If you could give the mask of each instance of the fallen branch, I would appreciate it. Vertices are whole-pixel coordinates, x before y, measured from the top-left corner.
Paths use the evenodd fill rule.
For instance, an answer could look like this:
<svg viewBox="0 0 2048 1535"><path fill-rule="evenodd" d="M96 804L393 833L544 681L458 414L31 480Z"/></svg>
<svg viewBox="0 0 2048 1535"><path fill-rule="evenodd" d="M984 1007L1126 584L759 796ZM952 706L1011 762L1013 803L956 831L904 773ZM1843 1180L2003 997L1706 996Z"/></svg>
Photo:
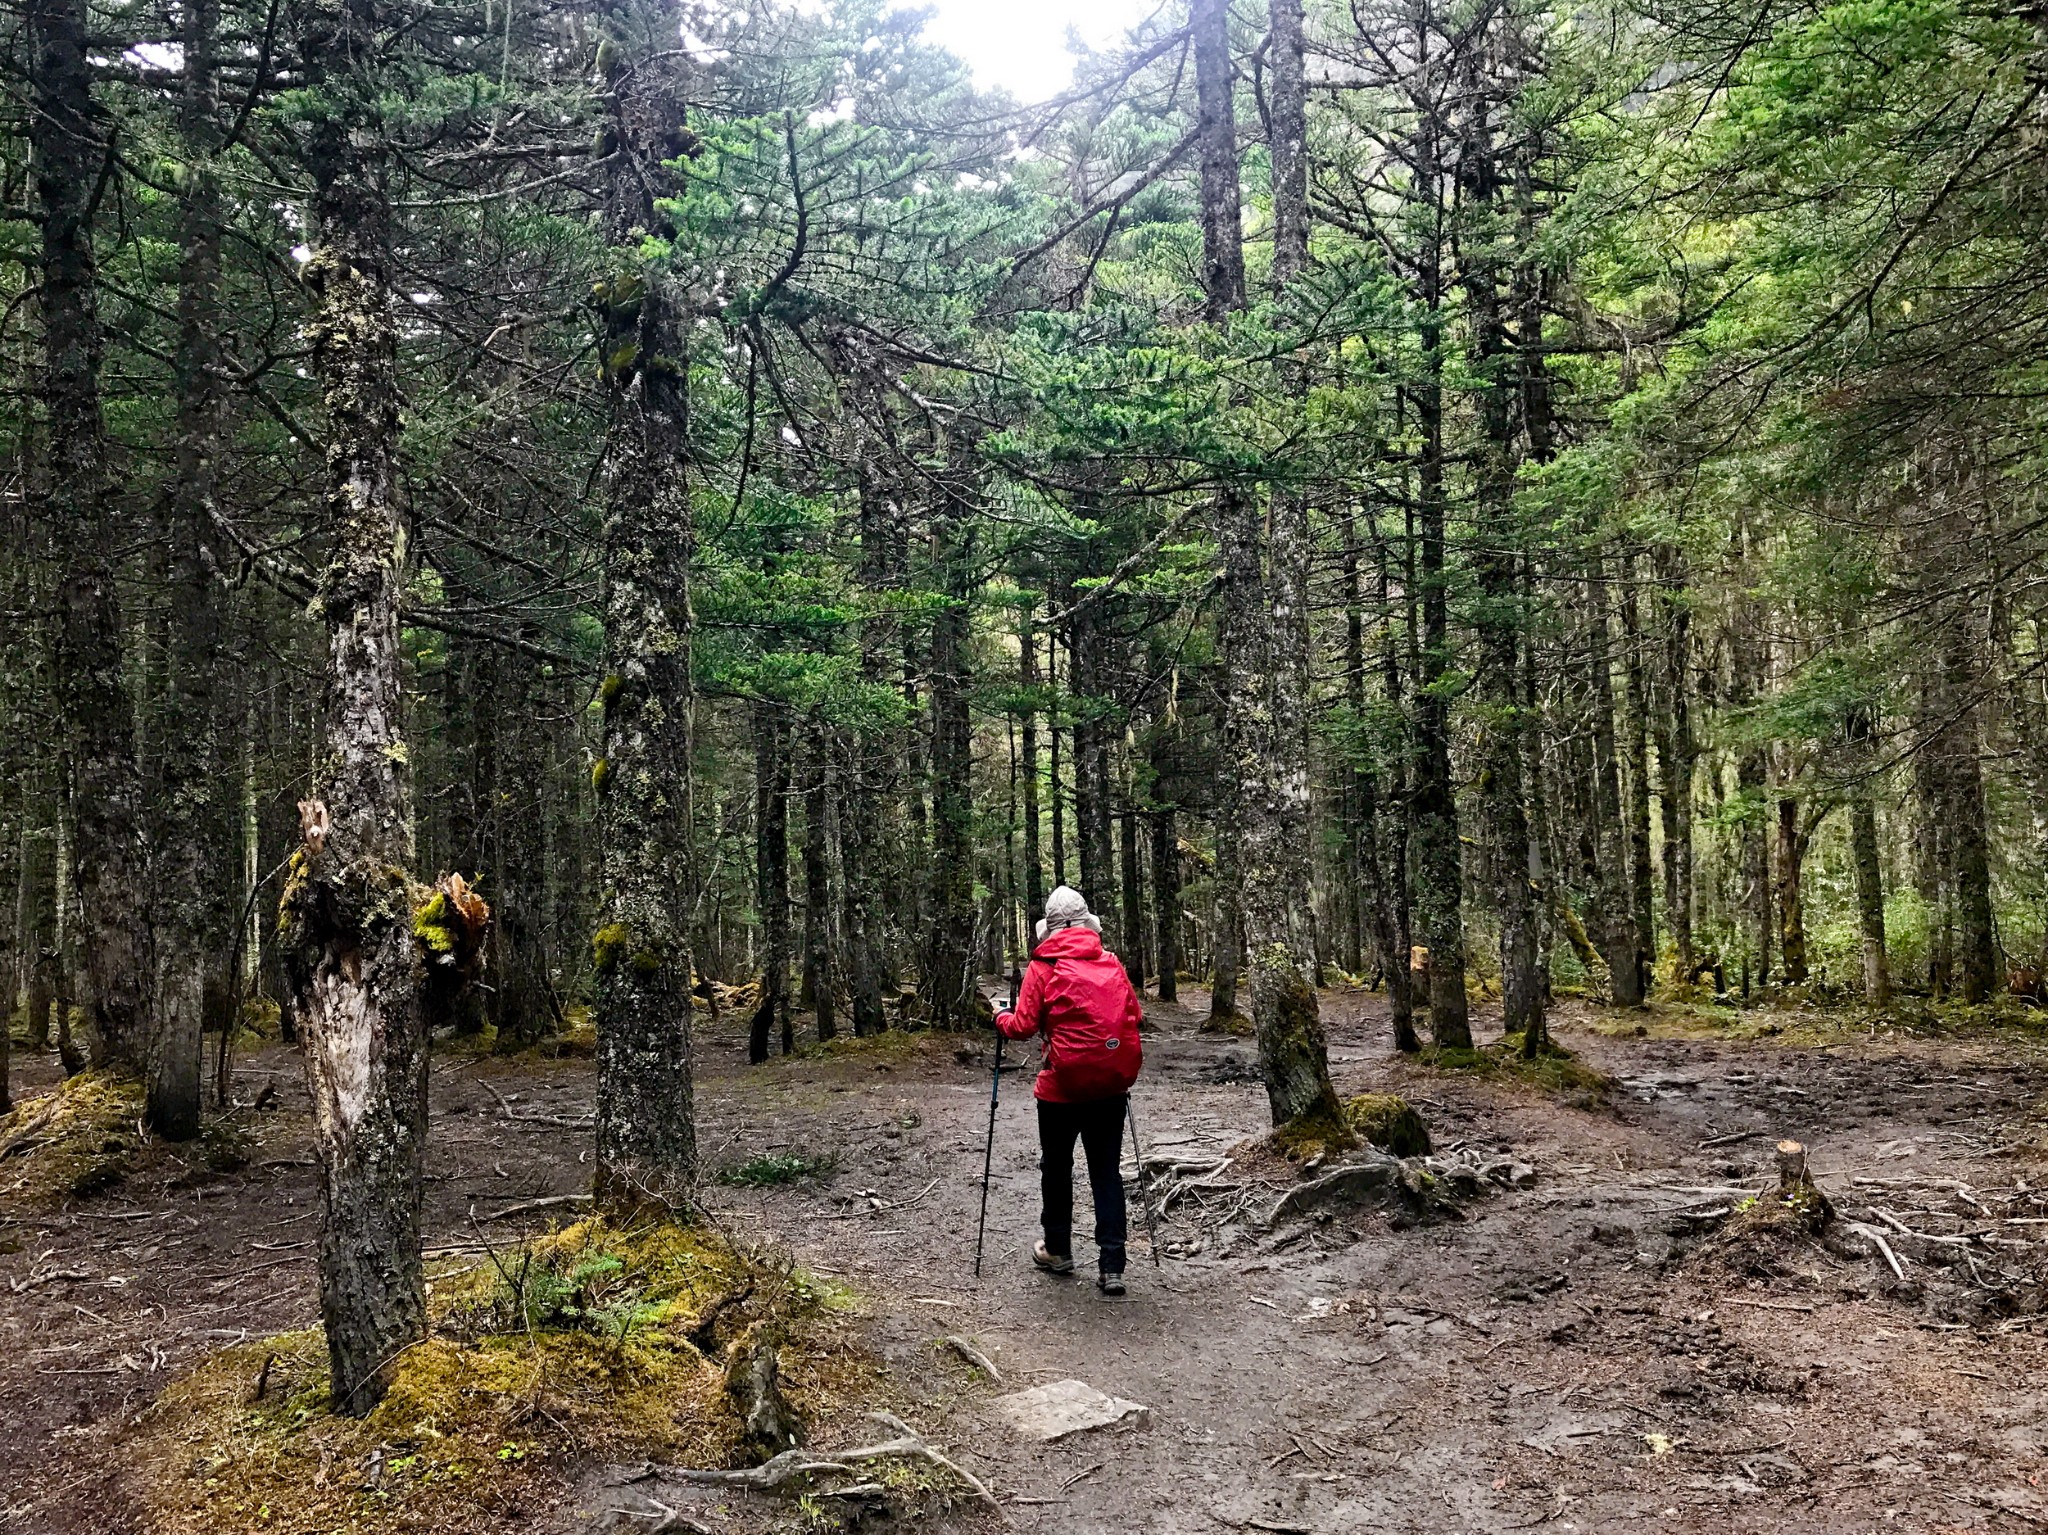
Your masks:
<svg viewBox="0 0 2048 1535"><path fill-rule="evenodd" d="M594 1196L587 1194L569 1194L532 1200L512 1205L477 1218L482 1220L495 1221L549 1209L587 1206L593 1202Z"/></svg>
<svg viewBox="0 0 2048 1535"><path fill-rule="evenodd" d="M777 1492L791 1482L821 1475L846 1475L873 1461L895 1458L919 1459L953 1473L1010 1526L1014 1523L987 1485L954 1462L893 1414L878 1412L867 1416L896 1432L897 1438L826 1455L798 1448L782 1452L760 1466L736 1470L681 1468L660 1468L657 1474L697 1484L733 1487L762 1492Z"/></svg>
<svg viewBox="0 0 2048 1535"><path fill-rule="evenodd" d="M1722 1135L1699 1141L1699 1149L1708 1149L1735 1144L1755 1138L1765 1133L1759 1130L1749 1130Z"/></svg>
<svg viewBox="0 0 2048 1535"><path fill-rule="evenodd" d="M1900 1282L1907 1282L1901 1262L1881 1229L1866 1223L1850 1222L1849 1229L1869 1240L1886 1261Z"/></svg>

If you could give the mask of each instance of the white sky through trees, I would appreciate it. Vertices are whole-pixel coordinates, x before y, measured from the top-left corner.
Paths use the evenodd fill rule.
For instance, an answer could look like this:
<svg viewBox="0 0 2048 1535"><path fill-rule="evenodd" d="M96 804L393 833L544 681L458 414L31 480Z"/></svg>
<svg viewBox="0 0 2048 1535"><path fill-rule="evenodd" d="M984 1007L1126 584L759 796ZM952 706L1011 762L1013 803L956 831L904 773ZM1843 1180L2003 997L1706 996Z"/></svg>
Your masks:
<svg viewBox="0 0 2048 1535"><path fill-rule="evenodd" d="M1126 31L1158 8L1160 0L921 0L933 12L924 34L965 60L982 86L1005 88L1026 102L1053 96L1070 82L1073 60L1066 43L1070 27L1090 47L1100 50L1120 44Z"/></svg>

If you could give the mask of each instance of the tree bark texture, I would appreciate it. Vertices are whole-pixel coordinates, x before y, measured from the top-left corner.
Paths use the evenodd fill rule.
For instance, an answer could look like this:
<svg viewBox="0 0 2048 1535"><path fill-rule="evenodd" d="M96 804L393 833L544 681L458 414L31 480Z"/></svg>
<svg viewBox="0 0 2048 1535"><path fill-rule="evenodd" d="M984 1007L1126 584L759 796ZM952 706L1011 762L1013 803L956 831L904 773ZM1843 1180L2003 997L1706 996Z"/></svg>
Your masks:
<svg viewBox="0 0 2048 1535"><path fill-rule="evenodd" d="M661 265L642 261L633 247L656 223L655 198L670 187L683 101L667 6L619 0L602 13L615 58L607 84L611 133L617 145L609 170L605 221L616 264L601 296L605 372L613 421L602 551L607 673L602 687L604 751L594 770L602 845L601 926L596 934L597 1184L600 1198L616 1205L685 1205L693 1198L697 1156L693 1103L692 918L696 904L691 757L695 702L691 672L693 525L689 487L685 336L673 280Z"/></svg>

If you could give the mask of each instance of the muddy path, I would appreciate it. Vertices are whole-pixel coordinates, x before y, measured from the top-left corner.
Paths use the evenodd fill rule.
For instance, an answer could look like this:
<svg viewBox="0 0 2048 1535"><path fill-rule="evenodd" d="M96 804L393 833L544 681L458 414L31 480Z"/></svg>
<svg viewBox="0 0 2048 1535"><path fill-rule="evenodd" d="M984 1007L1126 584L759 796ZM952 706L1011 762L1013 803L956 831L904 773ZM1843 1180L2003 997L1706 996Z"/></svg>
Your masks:
<svg viewBox="0 0 2048 1535"><path fill-rule="evenodd" d="M832 1161L829 1175L760 1190L713 1183L716 1216L738 1236L777 1244L867 1296L871 1332L918 1427L990 1481L1021 1529L1051 1532L1406 1529L2022 1530L2048 1523L2048 1390L2034 1289L1988 1290L2030 1267L2048 1173L2019 1144L2048 1080L2048 1057L2032 1042L1836 1036L1826 1045L1600 1034L1567 1012L1559 1035L1624 1085L1610 1107L1571 1107L1517 1084L1436 1072L1390 1057L1377 998L1326 995L1334 1071L1342 1091L1397 1090L1422 1106L1438 1145L1502 1150L1535 1170L1532 1184L1473 1202L1463 1220L1405 1226L1382 1211L1337 1211L1266 1237L1226 1218L1273 1196L1296 1174L1279 1162L1240 1156L1246 1187L1182 1200L1166 1220L1158 1268L1134 1219L1131 1294L1119 1303L1029 1270L1038 1177L1027 1073L1006 1080L997 1133L985 1277L971 1272L988 1080L980 1043L947 1038L747 1069L731 1019L707 1029L701 1141L713 1171L768 1153ZM310 1321L313 1200L295 1062L269 1050L249 1061L240 1091L276 1086L247 1169L182 1185L139 1178L57 1215L0 1214L0 1528L33 1532L141 1528L119 1451L124 1425L204 1350ZM559 1214L490 1215L586 1185L589 1065L448 1060L437 1066L427 1224L432 1249L474 1248ZM1996 1230L1986 1269L1898 1237L1904 1282L1872 1253L1810 1249L1768 1274L1748 1275L1693 1254L1696 1213L1761 1178L1781 1134L1809 1142L1816 1176L1847 1217L1923 1231ZM1193 1011L1157 1007L1138 1106L1150 1153L1221 1155L1262 1129L1265 1094L1244 1069L1245 1044L1197 1032ZM657 1501L718 1530L763 1528L770 1510L601 1474L553 1508L526 1510L546 1530L647 1529ZM991 1404L1001 1392L1071 1377L1153 1408L1151 1421L1042 1446L1020 1442ZM998 1388L938 1342L948 1333L971 1337L1006 1376ZM21 1073L28 1091L50 1079L40 1062Z"/></svg>

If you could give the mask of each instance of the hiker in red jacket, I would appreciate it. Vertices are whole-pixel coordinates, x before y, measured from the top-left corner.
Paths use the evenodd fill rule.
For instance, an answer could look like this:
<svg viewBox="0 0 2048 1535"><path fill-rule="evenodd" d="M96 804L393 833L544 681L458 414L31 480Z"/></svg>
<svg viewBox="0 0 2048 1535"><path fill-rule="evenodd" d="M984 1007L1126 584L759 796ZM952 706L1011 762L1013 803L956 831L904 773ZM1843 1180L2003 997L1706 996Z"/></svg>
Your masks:
<svg viewBox="0 0 2048 1535"><path fill-rule="evenodd" d="M1124 1294L1126 1204L1119 1166L1128 1095L1141 1067L1141 1004L1118 958L1103 948L1099 923L1080 893L1062 884L1049 896L1014 1010L998 1012L995 1025L1009 1039L1042 1034L1043 1067L1035 1084L1042 1155L1043 1240L1034 1247L1033 1263L1053 1274L1072 1274L1073 1155L1077 1136L1085 1151L1093 1197L1099 1261L1098 1289L1109 1297Z"/></svg>

